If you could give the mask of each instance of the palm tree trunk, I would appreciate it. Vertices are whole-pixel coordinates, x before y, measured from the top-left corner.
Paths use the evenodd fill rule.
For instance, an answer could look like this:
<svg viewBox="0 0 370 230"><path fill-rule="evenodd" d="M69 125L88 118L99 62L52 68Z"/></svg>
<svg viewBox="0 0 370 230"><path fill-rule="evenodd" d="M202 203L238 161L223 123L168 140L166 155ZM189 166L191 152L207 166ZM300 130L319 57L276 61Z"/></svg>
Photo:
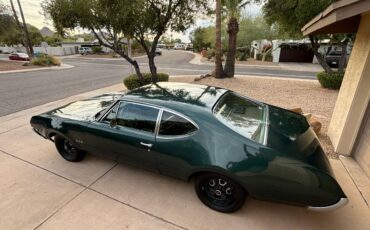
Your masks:
<svg viewBox="0 0 370 230"><path fill-rule="evenodd" d="M214 77L217 78L223 78L226 76L225 75L222 64L222 54L221 35L221 0L216 0L216 33L215 52L215 68Z"/></svg>
<svg viewBox="0 0 370 230"><path fill-rule="evenodd" d="M231 17L228 23L228 36L229 34L228 48L227 57L225 67L225 74L229 77L234 77L235 71L235 60L237 45L237 35L239 31L239 25L236 17Z"/></svg>

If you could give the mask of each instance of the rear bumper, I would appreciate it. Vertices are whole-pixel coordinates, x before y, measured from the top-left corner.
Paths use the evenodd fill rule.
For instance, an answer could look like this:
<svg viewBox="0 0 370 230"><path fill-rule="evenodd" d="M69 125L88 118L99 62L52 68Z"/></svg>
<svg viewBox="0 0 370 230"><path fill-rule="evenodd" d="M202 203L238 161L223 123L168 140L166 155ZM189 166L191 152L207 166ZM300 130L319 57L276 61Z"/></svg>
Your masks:
<svg viewBox="0 0 370 230"><path fill-rule="evenodd" d="M309 210L322 212L320 211L330 211L340 208L344 206L348 203L348 198L341 198L338 202L332 205L328 206L321 207L317 207L309 206L308 209Z"/></svg>

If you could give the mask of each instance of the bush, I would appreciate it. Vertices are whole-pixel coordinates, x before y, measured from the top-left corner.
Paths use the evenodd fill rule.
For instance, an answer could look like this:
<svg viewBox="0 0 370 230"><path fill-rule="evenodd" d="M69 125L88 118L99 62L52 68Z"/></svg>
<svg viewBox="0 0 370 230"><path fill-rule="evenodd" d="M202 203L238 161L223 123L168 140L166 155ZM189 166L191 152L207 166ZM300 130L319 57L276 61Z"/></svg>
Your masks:
<svg viewBox="0 0 370 230"><path fill-rule="evenodd" d="M265 58L265 61L268 62L273 62L273 57L271 52L267 54Z"/></svg>
<svg viewBox="0 0 370 230"><path fill-rule="evenodd" d="M236 55L236 59L239 61L247 61L247 60L249 57L249 53L244 51L238 51Z"/></svg>
<svg viewBox="0 0 370 230"><path fill-rule="evenodd" d="M141 87L140 82L136 74L133 74L124 79L124 81L123 82L127 89L131 90ZM167 82L169 79L169 75L164 73L158 73L158 82ZM144 80L144 85L151 84L151 73L145 73L143 74Z"/></svg>
<svg viewBox="0 0 370 230"><path fill-rule="evenodd" d="M61 63L59 59L53 56L52 56L45 54L41 54L36 57L32 59L32 63L33 65L46 66L60 66Z"/></svg>
<svg viewBox="0 0 370 230"><path fill-rule="evenodd" d="M214 57L215 57L215 50L213 49L209 49L207 53L207 57L209 61L210 60Z"/></svg>
<svg viewBox="0 0 370 230"><path fill-rule="evenodd" d="M339 89L341 86L343 80L344 74L345 73L341 73L335 72L331 74L329 74L325 72L321 72L317 74L317 77L320 83L323 88L335 89Z"/></svg>
<svg viewBox="0 0 370 230"><path fill-rule="evenodd" d="M93 54L98 54L102 53L102 47L100 46L93 46L92 49Z"/></svg>

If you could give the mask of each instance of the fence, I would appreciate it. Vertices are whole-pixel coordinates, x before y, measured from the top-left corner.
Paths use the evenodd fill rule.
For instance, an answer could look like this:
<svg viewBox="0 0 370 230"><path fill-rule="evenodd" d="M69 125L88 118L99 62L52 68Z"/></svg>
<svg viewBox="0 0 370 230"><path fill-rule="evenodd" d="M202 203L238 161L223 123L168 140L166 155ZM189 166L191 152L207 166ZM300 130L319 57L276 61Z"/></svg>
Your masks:
<svg viewBox="0 0 370 230"><path fill-rule="evenodd" d="M45 47L47 48L41 47L33 47L35 53L46 53L50 55L57 56L61 56L77 54L79 53L78 50L78 46L70 46L66 47ZM1 47L0 45L0 50L4 53L21 52L26 53L26 51L25 47L7 47L9 46Z"/></svg>

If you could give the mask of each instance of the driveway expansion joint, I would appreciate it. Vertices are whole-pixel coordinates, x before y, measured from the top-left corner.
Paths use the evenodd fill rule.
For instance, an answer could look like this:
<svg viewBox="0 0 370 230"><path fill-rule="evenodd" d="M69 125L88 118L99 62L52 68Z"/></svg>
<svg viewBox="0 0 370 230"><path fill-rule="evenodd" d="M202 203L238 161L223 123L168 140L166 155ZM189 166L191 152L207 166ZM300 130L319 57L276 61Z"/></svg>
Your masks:
<svg viewBox="0 0 370 230"><path fill-rule="evenodd" d="M1 149L0 148L0 153L2 153L9 156L40 169L73 183L82 187L83 189L51 214L38 225L34 228L33 227L34 230L38 229L51 218L66 206L78 197L84 192L88 190L92 191L121 204L135 210L150 216L161 221L181 229L187 230L187 228L183 227L161 217L155 215L151 213L134 206L114 198L108 195L96 190L90 187L92 186L112 170L119 164L117 162L108 170L87 186L63 176L56 173L38 165L23 159L5 151Z"/></svg>

